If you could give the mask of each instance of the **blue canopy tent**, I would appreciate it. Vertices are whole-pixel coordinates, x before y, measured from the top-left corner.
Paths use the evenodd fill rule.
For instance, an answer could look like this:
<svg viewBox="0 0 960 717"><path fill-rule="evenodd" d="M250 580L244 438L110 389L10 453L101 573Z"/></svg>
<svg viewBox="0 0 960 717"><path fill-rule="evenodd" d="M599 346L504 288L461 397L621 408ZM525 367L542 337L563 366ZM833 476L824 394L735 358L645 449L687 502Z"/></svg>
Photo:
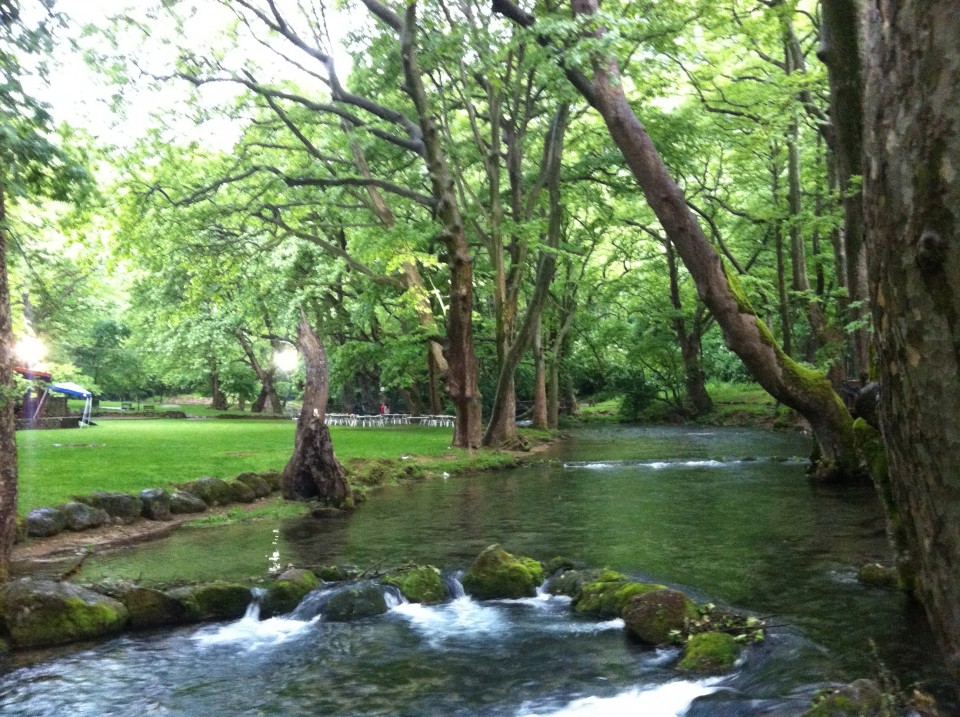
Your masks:
<svg viewBox="0 0 960 717"><path fill-rule="evenodd" d="M48 385L35 411L34 418L39 416L48 395L52 392L60 393L70 397L85 399L83 413L79 423L81 427L90 425L90 420L92 409L92 405L93 393L73 382L62 382Z"/></svg>

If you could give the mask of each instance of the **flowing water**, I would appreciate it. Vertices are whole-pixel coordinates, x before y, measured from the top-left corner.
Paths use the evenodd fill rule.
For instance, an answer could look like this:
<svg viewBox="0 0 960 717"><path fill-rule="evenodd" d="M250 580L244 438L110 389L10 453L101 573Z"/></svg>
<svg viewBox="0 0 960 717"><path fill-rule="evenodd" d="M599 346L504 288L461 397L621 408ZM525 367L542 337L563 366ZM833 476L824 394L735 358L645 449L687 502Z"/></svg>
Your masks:
<svg viewBox="0 0 960 717"><path fill-rule="evenodd" d="M542 463L507 472L431 481L383 490L348 520L300 520L184 530L164 542L89 562L84 578L198 579L260 577L274 565L352 563L365 568L411 561L432 563L453 574L491 542L545 560L557 555L683 588L698 599L752 610L773 625L766 643L750 650L731 676L698 680L683 678L673 668L677 650L644 650L625 639L620 621L599 622L572 616L567 599L543 595L527 600L480 603L458 594L441 606L397 604L384 616L351 623L331 623L309 611L261 621L254 610L233 624L128 636L80 651L73 649L23 656L0 679L0 715L234 715L456 715L484 717L543 715L799 715L815 690L830 682L875 675L881 663L906 686L916 682L940 692L945 681L921 615L897 593L863 588L855 579L856 565L889 557L880 507L870 486L835 488L814 485L805 475L806 440L797 435L733 429L617 428L580 432Z"/></svg>

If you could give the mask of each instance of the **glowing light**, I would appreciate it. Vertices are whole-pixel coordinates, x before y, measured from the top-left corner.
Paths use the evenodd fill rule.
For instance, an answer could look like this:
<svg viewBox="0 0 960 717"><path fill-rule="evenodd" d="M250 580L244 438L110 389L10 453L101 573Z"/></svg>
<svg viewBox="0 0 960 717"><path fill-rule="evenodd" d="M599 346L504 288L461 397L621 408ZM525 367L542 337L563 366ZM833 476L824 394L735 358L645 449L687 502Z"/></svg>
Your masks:
<svg viewBox="0 0 960 717"><path fill-rule="evenodd" d="M281 371L288 373L295 371L299 363L299 356L297 350L292 346L276 353L273 358L274 365Z"/></svg>
<svg viewBox="0 0 960 717"><path fill-rule="evenodd" d="M34 367L41 363L47 354L47 348L44 343L37 338L32 336L24 336L14 345L14 353L25 363L27 367Z"/></svg>

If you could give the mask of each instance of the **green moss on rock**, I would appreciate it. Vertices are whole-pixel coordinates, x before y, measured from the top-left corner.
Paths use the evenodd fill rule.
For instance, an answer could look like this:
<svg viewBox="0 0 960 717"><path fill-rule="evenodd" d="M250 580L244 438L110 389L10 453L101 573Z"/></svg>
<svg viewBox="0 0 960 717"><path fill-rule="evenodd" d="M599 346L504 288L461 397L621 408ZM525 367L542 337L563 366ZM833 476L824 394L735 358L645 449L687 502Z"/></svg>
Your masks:
<svg viewBox="0 0 960 717"><path fill-rule="evenodd" d="M584 586L597 580L602 571L596 570L564 570L564 571L552 577L548 583L546 589L549 594L556 595L564 595L574 599L578 598L582 592Z"/></svg>
<svg viewBox="0 0 960 717"><path fill-rule="evenodd" d="M330 595L323 607L322 614L326 620L335 622L348 621L370 617L385 613L388 609L382 587L374 583L367 582L347 586Z"/></svg>
<svg viewBox="0 0 960 717"><path fill-rule="evenodd" d="M127 624L128 612L124 605L116 600L71 583L26 579L0 585L0 621L14 648L36 648L97 638L118 633Z"/></svg>
<svg viewBox="0 0 960 717"><path fill-rule="evenodd" d="M629 581L622 573L604 570L594 581L584 584L579 594L574 597L574 608L576 612L601 618L612 618L620 616L623 608L633 596L659 589L664 589L664 585L650 584Z"/></svg>
<svg viewBox="0 0 960 717"><path fill-rule="evenodd" d="M621 613L629 634L645 644L656 645L669 643L675 633L685 633L690 622L697 619L698 612L695 604L684 593L670 589L657 589L633 596L626 603Z"/></svg>
<svg viewBox="0 0 960 717"><path fill-rule="evenodd" d="M539 562L531 558L511 555L499 545L492 545L481 552L471 565L462 582L466 592L479 599L509 599L535 596L537 587L543 582L543 568Z"/></svg>
<svg viewBox="0 0 960 717"><path fill-rule="evenodd" d="M212 477L205 477L180 485L180 489L197 497L209 506L227 505L234 501L233 492L226 482L220 479Z"/></svg>
<svg viewBox="0 0 960 717"><path fill-rule="evenodd" d="M238 475L235 480L243 483L252 489L256 498L265 497L273 491L269 482L258 474L250 472L246 472Z"/></svg>
<svg viewBox="0 0 960 717"><path fill-rule="evenodd" d="M231 493L231 502L244 503L253 503L256 499L256 493L252 487L246 483L238 480L233 480L225 482Z"/></svg>
<svg viewBox="0 0 960 717"><path fill-rule="evenodd" d="M382 578L380 582L397 588L408 601L429 604L435 604L445 601L449 596L438 569L432 566L415 566L411 568L397 571Z"/></svg>
<svg viewBox="0 0 960 717"><path fill-rule="evenodd" d="M690 636L686 644L684 656L678 665L679 670L703 673L714 673L727 671L732 668L740 652L740 648L732 635L719 632L705 632Z"/></svg>
<svg viewBox="0 0 960 717"><path fill-rule="evenodd" d="M861 679L842 687L818 700L810 709L803 713L802 717L880 717L885 714L883 697L880 689L876 683L870 680Z"/></svg>
<svg viewBox="0 0 960 717"><path fill-rule="evenodd" d="M173 589L166 594L181 602L192 620L221 620L236 619L242 617L251 601L250 589L243 585L219 582Z"/></svg>
<svg viewBox="0 0 960 717"><path fill-rule="evenodd" d="M266 617L289 613L294 609L307 594L320 586L320 581L313 572L301 569L290 569L281 574L278 579L267 586L261 602L261 616Z"/></svg>
<svg viewBox="0 0 960 717"><path fill-rule="evenodd" d="M182 602L158 590L142 587L131 587L123 592L119 597L128 610L130 626L136 629L142 629L185 624L192 621L193 615Z"/></svg>
<svg viewBox="0 0 960 717"><path fill-rule="evenodd" d="M876 563L870 563L860 567L857 574L858 581L868 587L893 589L898 588L900 583L898 571L894 568L886 567Z"/></svg>

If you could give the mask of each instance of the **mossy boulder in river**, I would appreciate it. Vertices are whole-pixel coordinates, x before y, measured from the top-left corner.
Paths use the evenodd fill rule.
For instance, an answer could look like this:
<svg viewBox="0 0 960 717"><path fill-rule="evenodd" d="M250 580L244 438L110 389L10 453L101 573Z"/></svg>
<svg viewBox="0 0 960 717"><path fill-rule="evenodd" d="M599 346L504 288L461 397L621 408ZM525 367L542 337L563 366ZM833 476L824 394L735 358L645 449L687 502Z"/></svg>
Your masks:
<svg viewBox="0 0 960 717"><path fill-rule="evenodd" d="M672 589L657 589L632 596L624 605L621 615L625 622L628 633L645 644L656 645L669 643L673 632L684 633L691 620L695 620L698 616L696 605L683 593Z"/></svg>
<svg viewBox="0 0 960 717"><path fill-rule="evenodd" d="M308 570L291 568L280 575L275 582L268 585L261 601L261 616L265 618L288 613L294 610L303 598L310 592L320 586L320 581L314 573Z"/></svg>
<svg viewBox="0 0 960 717"><path fill-rule="evenodd" d="M503 599L529 597L535 596L537 587L543 582L543 568L539 562L529 557L514 556L507 552L499 545L492 545L484 550L473 562L462 581L464 590L473 597L480 599Z"/></svg>
<svg viewBox="0 0 960 717"><path fill-rule="evenodd" d="M208 584L179 588L170 591L166 593L181 603L193 620L228 620L242 617L251 601L251 593L248 587L236 584L218 582Z"/></svg>
<svg viewBox="0 0 960 717"><path fill-rule="evenodd" d="M733 636L727 633L715 632L705 632L690 636L685 647L685 653L678 666L679 670L702 673L713 673L724 672L732 668L740 652L740 648Z"/></svg>
<svg viewBox="0 0 960 717"><path fill-rule="evenodd" d="M326 620L334 622L349 621L384 614L388 608L383 588L379 585L369 582L363 582L338 589L325 596L319 605L319 611Z"/></svg>
<svg viewBox="0 0 960 717"><path fill-rule="evenodd" d="M603 572L598 570L580 570L568 569L558 573L551 578L547 584L546 591L552 595L562 595L576 599L581 593L585 585L597 580Z"/></svg>
<svg viewBox="0 0 960 717"><path fill-rule="evenodd" d="M657 590L664 589L664 585L642 583L629 581L623 574L605 569L594 580L583 585L582 589L574 597L573 603L575 611L581 614L602 618L614 618L620 616L625 605L634 596Z"/></svg>
<svg viewBox="0 0 960 717"><path fill-rule="evenodd" d="M818 701L813 707L804 713L802 717L881 717L886 714L882 692L876 682L866 679L860 679L842 687Z"/></svg>
<svg viewBox="0 0 960 717"><path fill-rule="evenodd" d="M395 571L381 578L381 582L397 588L408 601L429 604L436 604L444 601L449 597L449 593L441 578L440 571L432 566L413 566Z"/></svg>
<svg viewBox="0 0 960 717"><path fill-rule="evenodd" d="M128 610L130 627L137 629L180 625L192 622L195 618L195 611L190 608L183 602L159 590L144 587L134 586L121 593L119 598Z"/></svg>
<svg viewBox="0 0 960 717"><path fill-rule="evenodd" d="M900 575L896 568L885 567L877 563L872 563L861 566L858 570L857 577L859 582L867 587L895 589L899 587L900 581Z"/></svg>
<svg viewBox="0 0 960 717"><path fill-rule="evenodd" d="M124 605L118 601L68 582L25 579L0 585L0 623L14 648L36 648L107 636L120 632L127 623L128 613Z"/></svg>

